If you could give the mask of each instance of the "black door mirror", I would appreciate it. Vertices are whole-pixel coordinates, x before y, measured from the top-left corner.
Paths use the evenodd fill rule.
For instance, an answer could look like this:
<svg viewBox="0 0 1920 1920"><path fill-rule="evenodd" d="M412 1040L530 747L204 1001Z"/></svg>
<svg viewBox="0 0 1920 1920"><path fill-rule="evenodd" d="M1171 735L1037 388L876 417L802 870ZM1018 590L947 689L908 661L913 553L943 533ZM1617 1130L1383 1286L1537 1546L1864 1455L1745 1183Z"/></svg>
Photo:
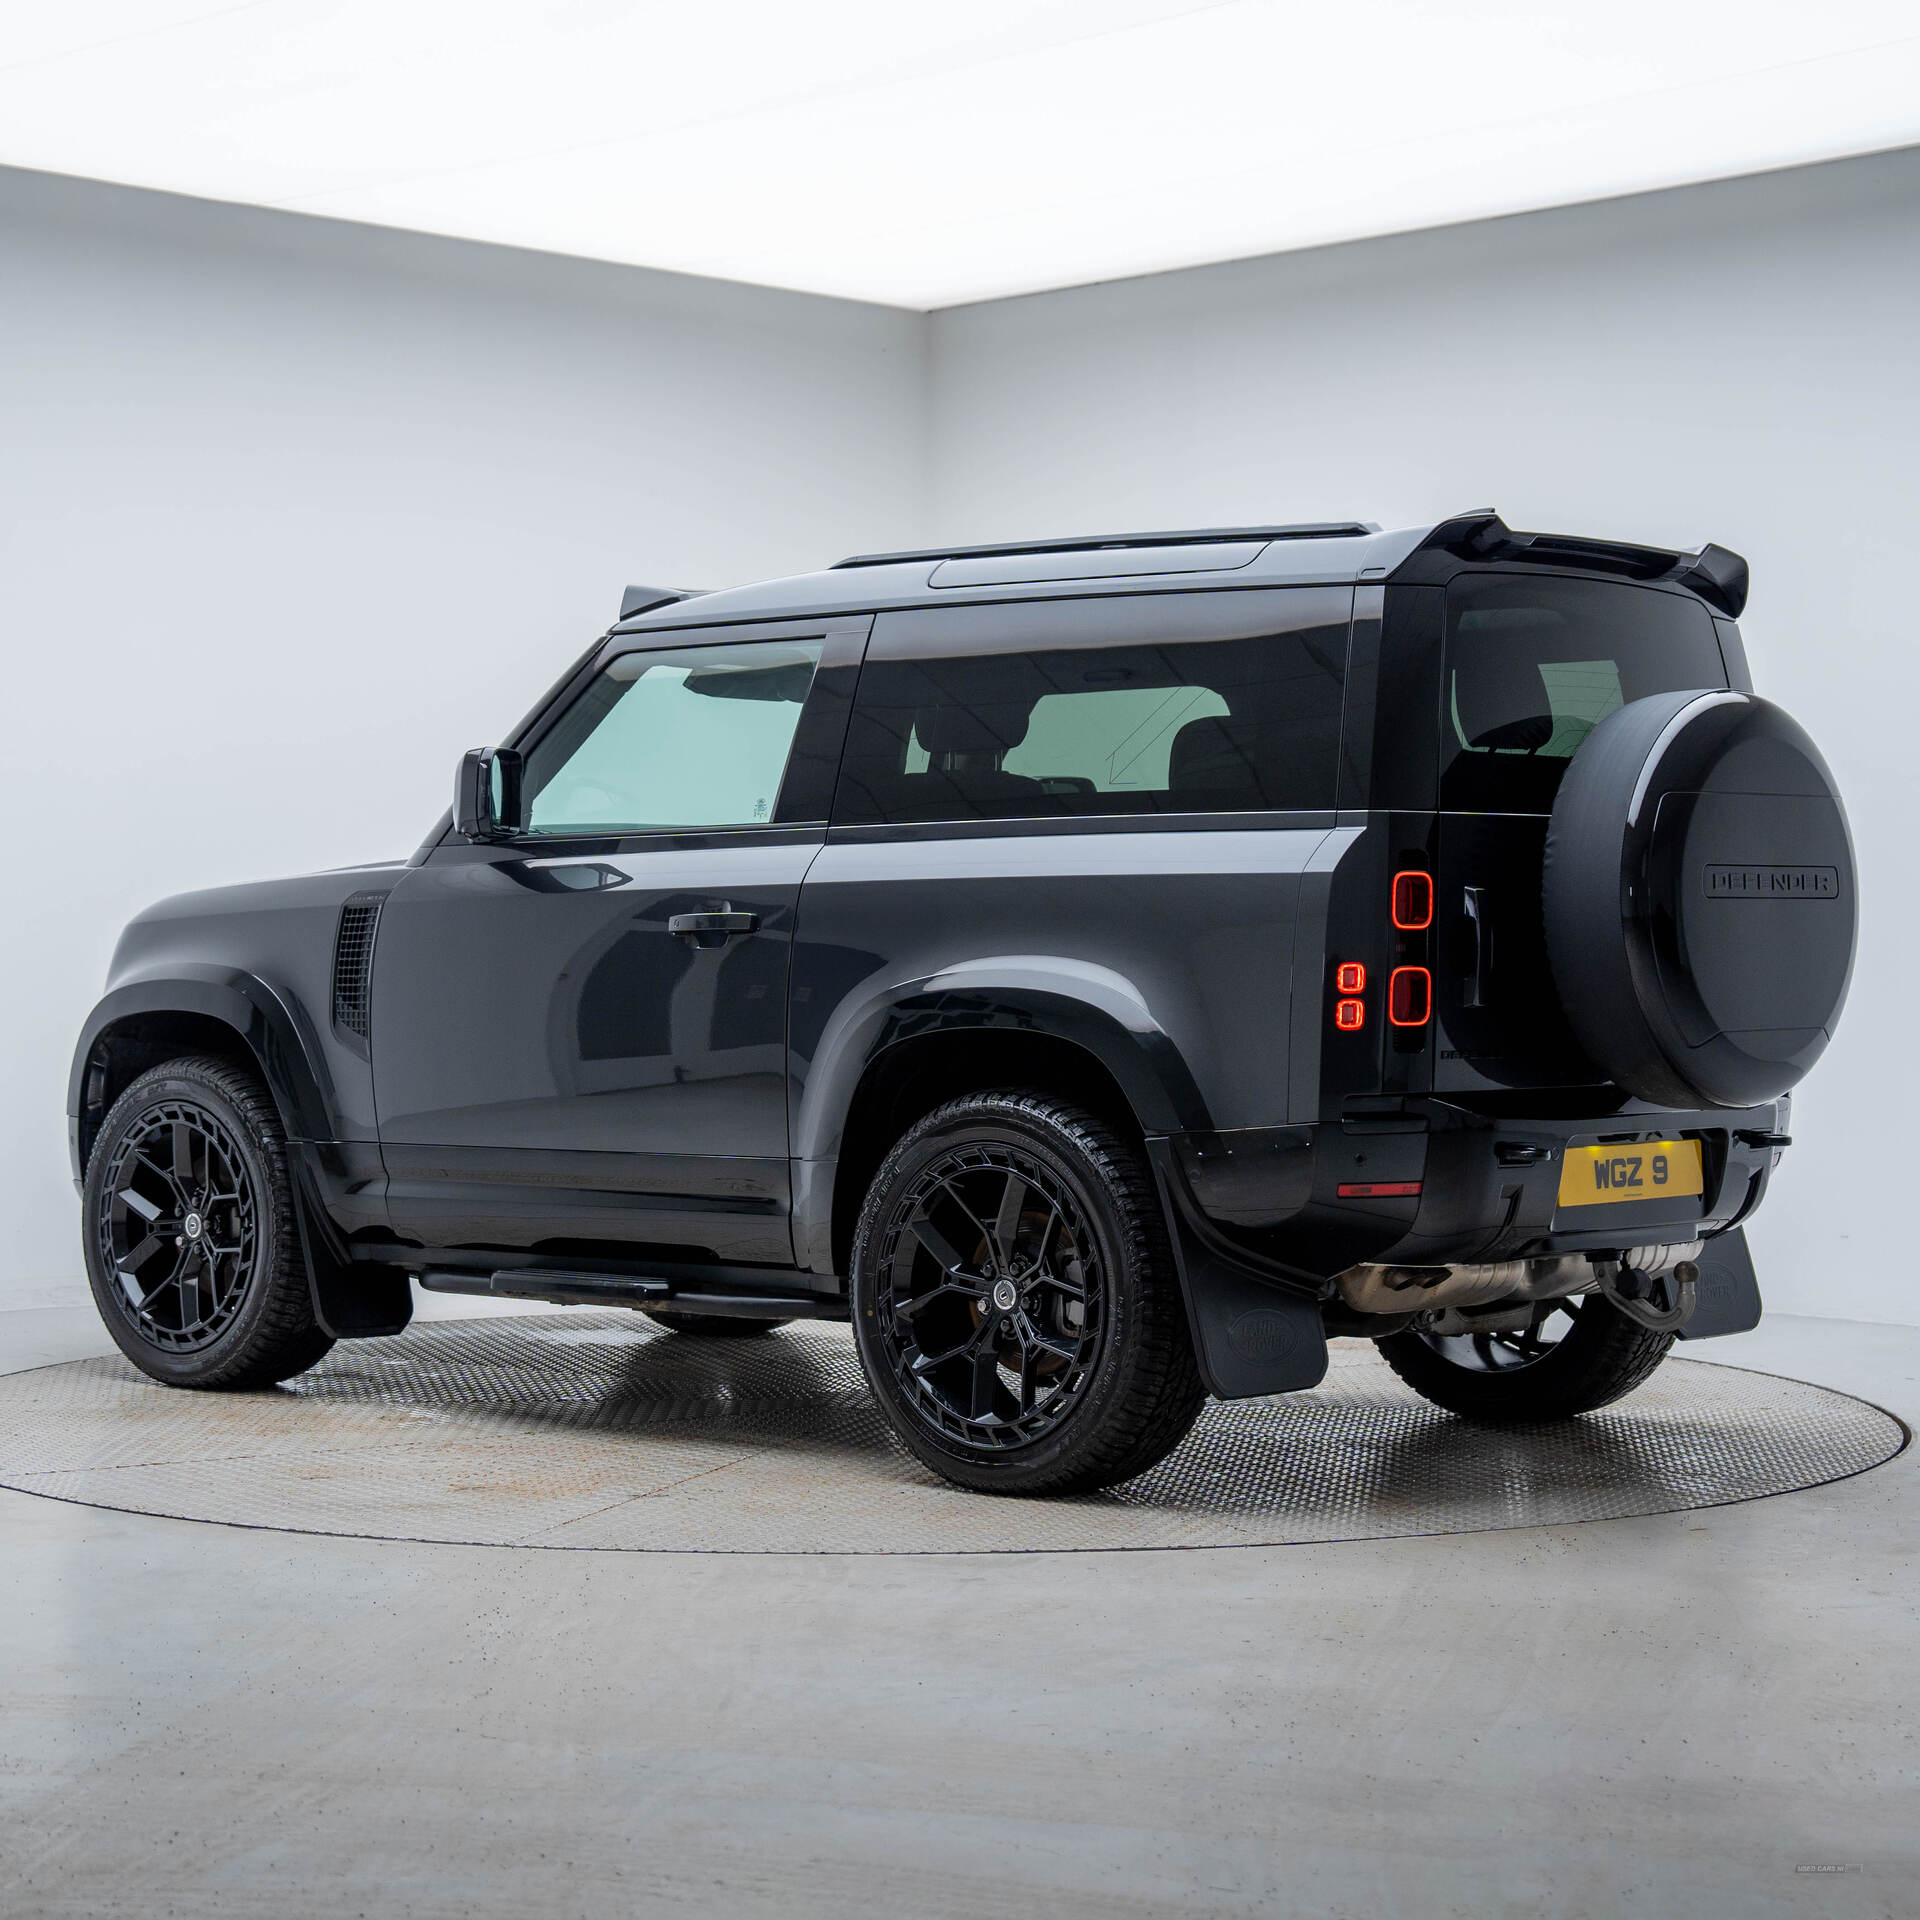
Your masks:
<svg viewBox="0 0 1920 1920"><path fill-rule="evenodd" d="M485 841L512 835L521 829L521 784L523 757L516 749L471 749L463 755L457 772L454 811L454 830L469 841Z"/></svg>

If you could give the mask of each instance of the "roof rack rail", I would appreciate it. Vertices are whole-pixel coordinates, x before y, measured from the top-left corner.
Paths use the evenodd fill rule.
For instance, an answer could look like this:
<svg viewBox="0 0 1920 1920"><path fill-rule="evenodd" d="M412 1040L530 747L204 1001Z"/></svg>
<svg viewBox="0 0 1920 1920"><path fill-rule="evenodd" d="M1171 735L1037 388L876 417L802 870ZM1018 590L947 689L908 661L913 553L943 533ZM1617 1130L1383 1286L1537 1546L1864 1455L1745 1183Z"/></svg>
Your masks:
<svg viewBox="0 0 1920 1920"><path fill-rule="evenodd" d="M624 587L618 619L622 621L657 607L699 596L708 590L670 588L631 584Z"/></svg>
<svg viewBox="0 0 1920 1920"><path fill-rule="evenodd" d="M934 562L951 559L1166 546L1200 545L1240 541L1363 537L1381 531L1376 523L1349 521L1096 535L1051 540L959 546L855 555L834 563L834 570L910 562Z"/></svg>

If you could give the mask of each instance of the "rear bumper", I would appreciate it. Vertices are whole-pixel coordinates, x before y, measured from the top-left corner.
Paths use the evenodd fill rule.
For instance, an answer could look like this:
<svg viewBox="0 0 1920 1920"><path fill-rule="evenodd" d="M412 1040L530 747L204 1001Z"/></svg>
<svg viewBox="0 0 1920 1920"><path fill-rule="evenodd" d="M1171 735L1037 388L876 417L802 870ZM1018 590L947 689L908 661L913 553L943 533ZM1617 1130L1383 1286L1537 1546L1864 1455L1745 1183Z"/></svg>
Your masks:
<svg viewBox="0 0 1920 1920"><path fill-rule="evenodd" d="M1786 1131L1786 1099L1739 1111L1658 1109L1635 1103L1603 1115L1489 1114L1436 1098L1410 1097L1357 1103L1342 1119L1310 1127L1171 1136L1168 1157L1177 1173L1175 1200L1221 1239L1309 1285L1364 1261L1414 1265L1472 1263L1693 1240L1722 1231L1751 1215L1786 1149L1766 1141ZM1704 1191L1698 1196L1562 1208L1558 1189L1568 1147L1653 1138L1695 1139L1701 1146Z"/></svg>

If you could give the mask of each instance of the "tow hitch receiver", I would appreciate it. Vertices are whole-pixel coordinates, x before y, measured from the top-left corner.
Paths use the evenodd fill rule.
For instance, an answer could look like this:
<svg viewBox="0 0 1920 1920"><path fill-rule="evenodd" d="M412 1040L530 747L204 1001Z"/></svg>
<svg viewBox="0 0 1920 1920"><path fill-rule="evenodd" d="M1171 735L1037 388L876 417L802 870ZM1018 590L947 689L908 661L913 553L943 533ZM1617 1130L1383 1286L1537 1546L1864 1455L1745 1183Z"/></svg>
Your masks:
<svg viewBox="0 0 1920 1920"><path fill-rule="evenodd" d="M1699 1268L1692 1260L1682 1260L1669 1269L1651 1272L1628 1265L1595 1264L1601 1291L1628 1317L1653 1331L1675 1332L1693 1316Z"/></svg>

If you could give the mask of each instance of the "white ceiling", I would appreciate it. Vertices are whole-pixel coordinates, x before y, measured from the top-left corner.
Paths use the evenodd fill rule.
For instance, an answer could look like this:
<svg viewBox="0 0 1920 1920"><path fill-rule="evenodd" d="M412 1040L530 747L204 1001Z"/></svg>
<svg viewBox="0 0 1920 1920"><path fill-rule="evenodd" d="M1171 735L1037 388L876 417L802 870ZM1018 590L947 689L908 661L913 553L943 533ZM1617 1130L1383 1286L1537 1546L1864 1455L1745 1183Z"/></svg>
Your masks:
<svg viewBox="0 0 1920 1920"><path fill-rule="evenodd" d="M1629 192L1920 141L1920 3L1905 0L1610 0L1604 5L1531 0L968 0L960 6L885 0L0 0L0 162L405 228L925 308Z"/></svg>

